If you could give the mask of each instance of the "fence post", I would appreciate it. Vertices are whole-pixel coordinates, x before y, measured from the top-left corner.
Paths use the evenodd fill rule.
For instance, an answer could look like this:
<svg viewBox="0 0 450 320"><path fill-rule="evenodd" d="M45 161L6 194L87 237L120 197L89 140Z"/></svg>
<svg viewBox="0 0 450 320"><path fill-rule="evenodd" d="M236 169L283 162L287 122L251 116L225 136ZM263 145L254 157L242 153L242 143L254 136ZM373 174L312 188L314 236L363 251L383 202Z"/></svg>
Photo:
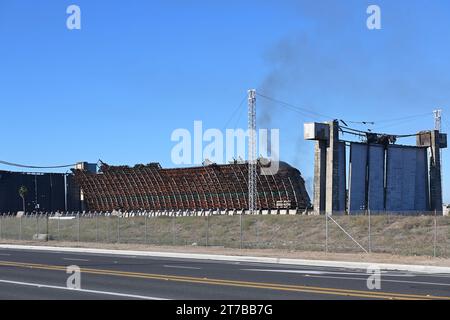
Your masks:
<svg viewBox="0 0 450 320"><path fill-rule="evenodd" d="M76 216L78 217L77 221L78 219L77 224L77 241L80 242L80 223L81 215L79 214Z"/></svg>
<svg viewBox="0 0 450 320"><path fill-rule="evenodd" d="M19 240L22 240L22 216L20 216L19 221Z"/></svg>
<svg viewBox="0 0 450 320"><path fill-rule="evenodd" d="M325 250L327 254L328 252L328 214L329 213L325 212L326 223L325 225L326 233L325 246Z"/></svg>
<svg viewBox="0 0 450 320"><path fill-rule="evenodd" d="M369 241L368 246L368 252L371 253L371 212L369 208L368 209L368 230L369 234L368 243Z"/></svg>
<svg viewBox="0 0 450 320"><path fill-rule="evenodd" d="M206 247L210 246L209 245L209 212L207 212L206 215L207 224L206 233Z"/></svg>
<svg viewBox="0 0 450 320"><path fill-rule="evenodd" d="M120 217L121 216L117 215L117 243L120 243Z"/></svg>
<svg viewBox="0 0 450 320"><path fill-rule="evenodd" d="M107 223L107 243L112 242L112 240L110 240L111 236L110 233L111 235L111 221L112 217L111 215L107 217L105 215L105 219Z"/></svg>
<svg viewBox="0 0 450 320"><path fill-rule="evenodd" d="M2 238L2 229L3 215L0 215L0 241Z"/></svg>
<svg viewBox="0 0 450 320"><path fill-rule="evenodd" d="M173 238L172 241L172 245L175 246L176 238L175 232L176 234L175 227L175 212L173 212L172 227Z"/></svg>
<svg viewBox="0 0 450 320"><path fill-rule="evenodd" d="M240 249L243 249L243 220L244 210L241 211L243 212L241 212L239 221L240 225Z"/></svg>
<svg viewBox="0 0 450 320"><path fill-rule="evenodd" d="M99 214L95 213L95 217L96 231L96 242L98 242L99 229L98 226L98 215Z"/></svg>
<svg viewBox="0 0 450 320"><path fill-rule="evenodd" d="M434 213L434 236L433 251L433 255L435 259L436 257L436 253L437 237L437 212L435 208Z"/></svg>
<svg viewBox="0 0 450 320"><path fill-rule="evenodd" d="M148 224L147 226L148 220L147 222L148 218L148 214L146 211L144 215L145 219L145 244L149 243L148 242L147 236L147 232Z"/></svg>
<svg viewBox="0 0 450 320"><path fill-rule="evenodd" d="M46 213L46 240L48 243L50 234L49 229L49 213Z"/></svg>
<svg viewBox="0 0 450 320"><path fill-rule="evenodd" d="M61 216L62 215L58 216L57 223L57 227L58 241L61 241L60 232L60 224Z"/></svg>
<svg viewBox="0 0 450 320"><path fill-rule="evenodd" d="M259 223L259 214L257 214L256 217L256 224L255 222L256 230L256 248L259 248L259 227L258 229Z"/></svg>

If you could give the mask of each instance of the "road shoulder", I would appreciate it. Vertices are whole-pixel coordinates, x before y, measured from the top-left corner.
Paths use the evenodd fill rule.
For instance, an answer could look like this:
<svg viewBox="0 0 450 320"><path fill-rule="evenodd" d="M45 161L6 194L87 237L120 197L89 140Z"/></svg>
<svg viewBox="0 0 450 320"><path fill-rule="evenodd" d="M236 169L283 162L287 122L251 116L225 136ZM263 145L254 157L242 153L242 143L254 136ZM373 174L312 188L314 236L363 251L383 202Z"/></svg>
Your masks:
<svg viewBox="0 0 450 320"><path fill-rule="evenodd" d="M376 267L383 270L402 271L438 274L450 274L450 261L446 259L440 259L425 257L400 257L378 254L363 255L359 254L327 254L316 252L285 252L279 252L274 253L267 250L242 250L219 248L164 247L150 246L135 246L131 250L130 245L120 245L116 244L95 246L95 244L61 243L10 242L0 242L0 249L48 251L82 253L155 257L223 261L248 262L293 265L331 267L357 269L366 269L370 267Z"/></svg>

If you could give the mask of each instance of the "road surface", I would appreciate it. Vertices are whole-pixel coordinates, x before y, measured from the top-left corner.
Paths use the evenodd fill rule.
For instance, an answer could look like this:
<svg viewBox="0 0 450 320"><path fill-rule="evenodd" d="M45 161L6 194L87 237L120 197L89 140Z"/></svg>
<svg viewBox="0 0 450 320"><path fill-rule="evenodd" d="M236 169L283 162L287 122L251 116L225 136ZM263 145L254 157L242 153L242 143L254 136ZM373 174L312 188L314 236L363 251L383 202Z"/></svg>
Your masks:
<svg viewBox="0 0 450 320"><path fill-rule="evenodd" d="M144 257L58 252L49 252L15 249L0 249L0 299L134 299L243 300L304 299L450 299L450 274L424 274L404 272L381 271L381 289L369 290L366 281L370 275L365 270L255 263L151 257ZM68 289L66 285L68 277L67 266L76 265L81 269L81 290Z"/></svg>

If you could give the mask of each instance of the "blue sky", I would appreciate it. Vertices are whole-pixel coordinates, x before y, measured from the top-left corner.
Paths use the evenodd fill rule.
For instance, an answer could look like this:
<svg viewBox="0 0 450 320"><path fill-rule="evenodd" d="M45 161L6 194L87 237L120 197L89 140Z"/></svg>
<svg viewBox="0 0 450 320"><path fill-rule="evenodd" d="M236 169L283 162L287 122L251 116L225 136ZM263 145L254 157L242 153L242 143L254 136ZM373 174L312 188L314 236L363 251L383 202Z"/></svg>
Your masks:
<svg viewBox="0 0 450 320"><path fill-rule="evenodd" d="M194 120L202 120L204 128L247 127L246 111L234 113L249 88L256 88L261 93L325 115L346 120L378 122L373 128L397 134L411 133L433 127L432 109L443 108L443 130L449 131L450 101L450 4L447 0L409 1L252 1L171 1L1 0L0 5L0 102L2 119L0 160L36 165L54 165L101 159L109 164L128 164L158 162L167 167L173 167L170 156L175 143L170 140L171 132L178 128L192 129ZM299 168L307 180L313 175L313 144L302 140L302 122L328 120L320 117L306 117L259 98L257 102L259 127L280 128L282 159ZM82 29L70 31L66 28L66 8L71 4L79 5L82 13ZM369 31L366 26L368 4L379 4L382 14L382 30ZM446 151L443 156L445 200L449 201L450 168ZM422 115L405 120L389 121L411 115ZM8 171L15 168L0 166Z"/></svg>

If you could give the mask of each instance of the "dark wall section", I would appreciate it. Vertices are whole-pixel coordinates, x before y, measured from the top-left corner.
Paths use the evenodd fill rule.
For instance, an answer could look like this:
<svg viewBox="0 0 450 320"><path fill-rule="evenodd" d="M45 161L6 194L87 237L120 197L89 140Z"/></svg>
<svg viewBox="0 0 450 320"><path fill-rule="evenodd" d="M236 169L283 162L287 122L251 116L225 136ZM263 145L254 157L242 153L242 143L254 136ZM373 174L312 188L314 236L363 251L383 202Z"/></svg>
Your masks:
<svg viewBox="0 0 450 320"><path fill-rule="evenodd" d="M67 175L67 210L70 211L81 211L82 209L81 207L80 190L79 186L76 184L73 173L69 175Z"/></svg>
<svg viewBox="0 0 450 320"><path fill-rule="evenodd" d="M80 210L79 193L79 188L74 184L72 175L67 175L67 179L65 179L66 174L48 173L29 173L0 171L0 212L5 213L14 213L23 210L22 199L19 195L19 190L21 186L25 186L28 190L25 200L26 211L29 212L37 210L46 212L63 211L66 209L70 211L76 211ZM67 188L64 186L67 182ZM66 189L67 191L67 199L66 196Z"/></svg>

